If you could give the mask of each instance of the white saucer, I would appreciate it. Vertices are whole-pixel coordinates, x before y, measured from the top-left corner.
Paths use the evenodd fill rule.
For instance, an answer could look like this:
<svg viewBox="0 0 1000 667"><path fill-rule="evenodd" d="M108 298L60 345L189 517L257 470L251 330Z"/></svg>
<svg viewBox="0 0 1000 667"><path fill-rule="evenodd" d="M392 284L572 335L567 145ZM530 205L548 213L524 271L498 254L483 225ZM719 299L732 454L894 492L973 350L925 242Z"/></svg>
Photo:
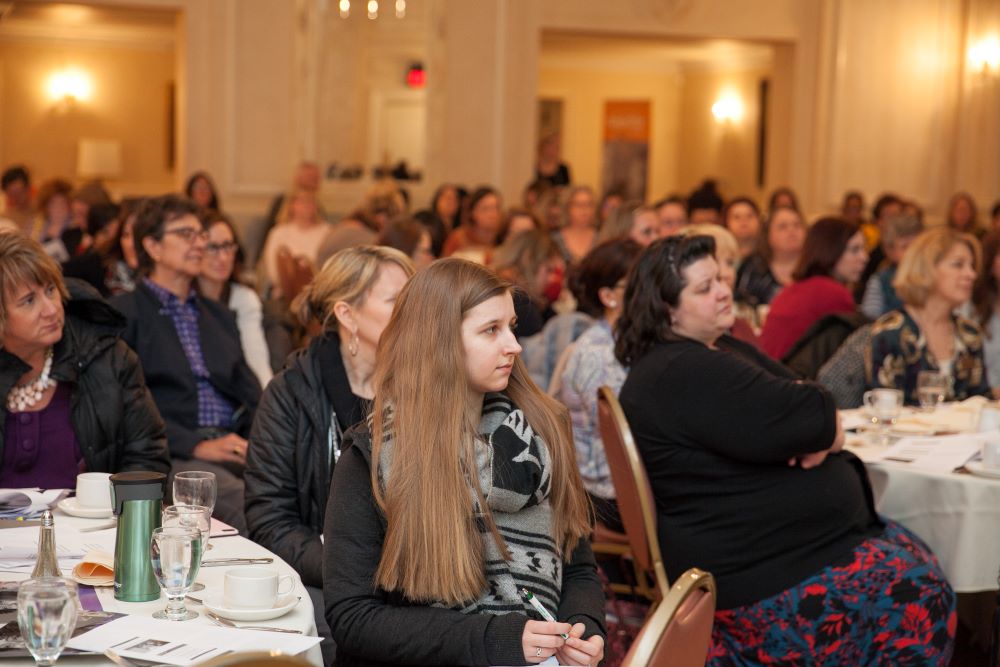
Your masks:
<svg viewBox="0 0 1000 667"><path fill-rule="evenodd" d="M986 467L982 461L970 461L963 466L971 473L978 476L1000 479L1000 468Z"/></svg>
<svg viewBox="0 0 1000 667"><path fill-rule="evenodd" d="M113 513L112 508L88 508L79 506L75 497L67 497L57 503L59 509L72 516L83 518L101 519L111 517Z"/></svg>
<svg viewBox="0 0 1000 667"><path fill-rule="evenodd" d="M236 621L261 621L273 619L282 616L287 613L298 604L299 598L292 594L279 596L274 607L262 609L229 609L223 606L223 595L217 593L203 597L203 604L205 608L221 617Z"/></svg>

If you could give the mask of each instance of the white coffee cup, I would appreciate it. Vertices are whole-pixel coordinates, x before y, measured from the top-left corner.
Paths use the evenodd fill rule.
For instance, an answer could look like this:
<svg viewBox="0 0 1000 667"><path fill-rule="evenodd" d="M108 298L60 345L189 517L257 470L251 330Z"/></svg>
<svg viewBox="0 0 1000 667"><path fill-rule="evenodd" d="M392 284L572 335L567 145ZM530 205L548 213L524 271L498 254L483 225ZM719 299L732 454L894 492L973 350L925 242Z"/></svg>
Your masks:
<svg viewBox="0 0 1000 667"><path fill-rule="evenodd" d="M224 577L223 606L229 609L269 609L275 606L278 596L290 593L294 587L293 578L289 575L280 576L276 570L260 567L240 567L227 570Z"/></svg>
<svg viewBox="0 0 1000 667"><path fill-rule="evenodd" d="M96 472L88 472L77 475L76 500L78 506L83 508L111 510L112 506L110 473Z"/></svg>
<svg viewBox="0 0 1000 667"><path fill-rule="evenodd" d="M991 439L984 442L982 449L982 462L985 467L995 469L1000 469L1000 439Z"/></svg>

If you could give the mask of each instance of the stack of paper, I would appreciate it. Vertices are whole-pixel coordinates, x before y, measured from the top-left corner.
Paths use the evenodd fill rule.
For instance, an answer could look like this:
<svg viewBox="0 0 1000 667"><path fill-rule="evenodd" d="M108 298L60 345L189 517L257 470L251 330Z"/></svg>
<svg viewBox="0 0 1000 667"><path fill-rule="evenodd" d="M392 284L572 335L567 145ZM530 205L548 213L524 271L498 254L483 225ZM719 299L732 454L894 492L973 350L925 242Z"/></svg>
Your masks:
<svg viewBox="0 0 1000 667"><path fill-rule="evenodd" d="M34 567L38 551L39 527L8 528L0 531L0 571L11 572L30 573ZM56 534L56 549L59 568L67 575L80 561L88 551L105 549L106 547L91 537L89 542L84 535L69 531Z"/></svg>
<svg viewBox="0 0 1000 667"><path fill-rule="evenodd" d="M70 490L62 489L51 489L43 491L38 488L25 488L23 489L0 489L0 519L11 519L22 518L26 519L37 518L45 509L49 509L68 494Z"/></svg>
<svg viewBox="0 0 1000 667"><path fill-rule="evenodd" d="M901 465L912 468L945 473L949 473L963 466L980 452L985 441L1000 437L996 434L960 434L940 437L912 437L902 438L875 457L868 460Z"/></svg>

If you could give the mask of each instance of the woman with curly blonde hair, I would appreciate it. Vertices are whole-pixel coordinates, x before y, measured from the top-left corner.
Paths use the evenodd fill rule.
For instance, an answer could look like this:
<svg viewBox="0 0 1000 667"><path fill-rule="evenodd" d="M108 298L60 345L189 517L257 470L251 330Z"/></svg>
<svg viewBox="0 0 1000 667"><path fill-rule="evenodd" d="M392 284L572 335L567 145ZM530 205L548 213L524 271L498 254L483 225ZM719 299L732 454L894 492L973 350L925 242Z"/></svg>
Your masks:
<svg viewBox="0 0 1000 667"><path fill-rule="evenodd" d="M974 236L946 227L939 227L923 233L911 244L901 262L893 285L904 306L889 312L875 322L867 369L869 386L902 389L906 404L918 404L917 379L920 371L935 371L947 376L949 384L947 400L961 400L976 395L990 395L990 390L984 366L982 330L974 321L956 314L955 309L969 301L981 261L980 245Z"/></svg>

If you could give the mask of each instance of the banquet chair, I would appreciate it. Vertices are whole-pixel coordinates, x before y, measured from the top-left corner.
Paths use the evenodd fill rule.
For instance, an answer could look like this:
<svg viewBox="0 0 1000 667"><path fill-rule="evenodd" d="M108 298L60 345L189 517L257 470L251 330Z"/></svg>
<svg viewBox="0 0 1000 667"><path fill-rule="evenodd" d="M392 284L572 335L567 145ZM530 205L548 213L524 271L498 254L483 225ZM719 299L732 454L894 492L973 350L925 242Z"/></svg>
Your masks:
<svg viewBox="0 0 1000 667"><path fill-rule="evenodd" d="M622 667L704 667L709 650L715 609L716 590L713 575L692 567L679 577L664 599L646 621L622 662Z"/></svg>
<svg viewBox="0 0 1000 667"><path fill-rule="evenodd" d="M669 585L657 535L656 509L648 478L623 411L615 393L607 385L598 388L598 424L616 494L619 511L636 568L639 582L639 591L651 599L654 605L665 598L669 590ZM655 586L649 589L646 574L651 574Z"/></svg>
<svg viewBox="0 0 1000 667"><path fill-rule="evenodd" d="M287 247L283 246L277 250L276 257L278 286L287 303L291 303L299 293L313 279L314 271L310 263L305 259L293 256Z"/></svg>

